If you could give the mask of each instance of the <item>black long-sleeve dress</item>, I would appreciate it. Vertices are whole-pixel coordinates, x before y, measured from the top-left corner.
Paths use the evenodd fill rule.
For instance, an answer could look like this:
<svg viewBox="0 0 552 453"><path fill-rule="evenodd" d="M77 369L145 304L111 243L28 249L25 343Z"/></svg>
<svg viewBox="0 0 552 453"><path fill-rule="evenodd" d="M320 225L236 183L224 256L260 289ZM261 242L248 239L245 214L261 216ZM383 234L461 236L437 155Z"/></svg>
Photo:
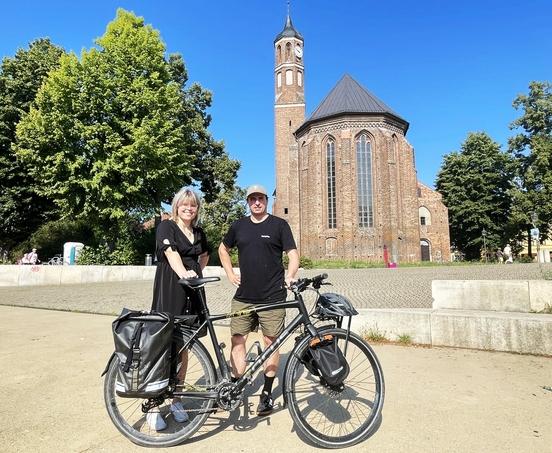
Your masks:
<svg viewBox="0 0 552 453"><path fill-rule="evenodd" d="M156 233L156 250L157 266L154 283L153 294L152 310L172 313L173 315L192 314L197 314L199 307L193 291L187 290L178 283L179 278L170 265L164 252L170 247L179 253L186 269L195 271L198 276L203 277L199 262L199 256L208 251L208 247L206 237L202 229L198 227L193 227L194 239L192 244L175 222L171 220L164 220L158 225Z"/></svg>

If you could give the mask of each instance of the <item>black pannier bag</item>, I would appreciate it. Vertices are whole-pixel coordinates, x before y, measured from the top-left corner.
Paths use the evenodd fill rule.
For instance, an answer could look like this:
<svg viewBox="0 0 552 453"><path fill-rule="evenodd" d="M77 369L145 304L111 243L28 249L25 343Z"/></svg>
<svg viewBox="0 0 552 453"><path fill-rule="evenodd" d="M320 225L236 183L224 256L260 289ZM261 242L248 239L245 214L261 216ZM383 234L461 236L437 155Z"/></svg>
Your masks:
<svg viewBox="0 0 552 453"><path fill-rule="evenodd" d="M339 386L347 377L350 370L347 361L337 343L336 338L332 335L328 334L320 338L316 337L309 343L309 347L303 357L303 362L311 374L321 377L329 386Z"/></svg>
<svg viewBox="0 0 552 453"><path fill-rule="evenodd" d="M116 380L116 392L120 397L147 398L157 396L164 392L169 385L171 344L174 328L173 318L171 314L162 312L132 311L124 309L122 313L112 324L116 355L119 363Z"/></svg>

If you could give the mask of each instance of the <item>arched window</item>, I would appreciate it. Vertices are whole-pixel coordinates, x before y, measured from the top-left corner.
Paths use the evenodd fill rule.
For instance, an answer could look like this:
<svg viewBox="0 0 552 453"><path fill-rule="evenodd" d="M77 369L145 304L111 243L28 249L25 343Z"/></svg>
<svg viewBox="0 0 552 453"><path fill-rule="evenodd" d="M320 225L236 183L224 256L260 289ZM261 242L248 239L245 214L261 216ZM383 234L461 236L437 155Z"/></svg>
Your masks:
<svg viewBox="0 0 552 453"><path fill-rule="evenodd" d="M283 73L279 72L277 74L277 87L280 88L282 84L282 74Z"/></svg>
<svg viewBox="0 0 552 453"><path fill-rule="evenodd" d="M277 48L277 63L280 64L282 59L282 50L280 45L278 45Z"/></svg>
<svg viewBox="0 0 552 453"><path fill-rule="evenodd" d="M388 159L389 162L395 162L397 158L398 145L398 141L397 136L393 133L391 147L389 148Z"/></svg>
<svg viewBox="0 0 552 453"><path fill-rule="evenodd" d="M286 70L286 85L292 85L293 83L293 71L291 70Z"/></svg>
<svg viewBox="0 0 552 453"><path fill-rule="evenodd" d="M419 209L419 213L420 225L431 225L431 213L426 207L422 206Z"/></svg>
<svg viewBox="0 0 552 453"><path fill-rule="evenodd" d="M298 86L302 86L303 82L302 72L300 71L297 72Z"/></svg>
<svg viewBox="0 0 552 453"><path fill-rule="evenodd" d="M337 227L336 216L336 183L335 172L335 142L332 140L328 140L326 147L326 162L327 196L328 228L332 229Z"/></svg>
<svg viewBox="0 0 552 453"><path fill-rule="evenodd" d="M372 185L372 161L371 144L367 135L363 134L357 138L356 143L357 171L357 188L358 210L358 215L359 227L364 228L369 227L373 227L373 192Z"/></svg>
<svg viewBox="0 0 552 453"><path fill-rule="evenodd" d="M286 43L285 57L286 61L290 61L291 59L291 43L287 42L289 43Z"/></svg>

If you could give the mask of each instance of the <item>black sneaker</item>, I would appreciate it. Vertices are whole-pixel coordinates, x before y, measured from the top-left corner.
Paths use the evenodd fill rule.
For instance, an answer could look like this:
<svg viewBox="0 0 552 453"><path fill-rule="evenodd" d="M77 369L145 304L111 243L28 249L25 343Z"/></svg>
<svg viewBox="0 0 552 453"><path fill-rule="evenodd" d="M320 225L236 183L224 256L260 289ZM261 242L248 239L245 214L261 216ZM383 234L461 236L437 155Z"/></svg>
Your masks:
<svg viewBox="0 0 552 453"><path fill-rule="evenodd" d="M271 413L274 409L274 402L270 394L262 393L260 397L260 402L257 408L257 415L267 415Z"/></svg>

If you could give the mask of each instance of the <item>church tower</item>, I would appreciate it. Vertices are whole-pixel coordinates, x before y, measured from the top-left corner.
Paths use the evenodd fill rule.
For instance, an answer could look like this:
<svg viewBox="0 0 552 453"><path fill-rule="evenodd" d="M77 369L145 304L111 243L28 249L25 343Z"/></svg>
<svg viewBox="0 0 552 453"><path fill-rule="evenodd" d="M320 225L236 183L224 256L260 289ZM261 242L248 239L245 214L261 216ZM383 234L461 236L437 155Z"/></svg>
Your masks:
<svg viewBox="0 0 552 453"><path fill-rule="evenodd" d="M299 210L300 202L298 156L298 147L293 133L303 124L305 117L304 76L303 49L304 39L294 28L288 11L284 29L276 37L274 41L275 63L274 77L275 97L275 165L276 183L273 213L289 222L298 246L300 248L300 214Z"/></svg>

